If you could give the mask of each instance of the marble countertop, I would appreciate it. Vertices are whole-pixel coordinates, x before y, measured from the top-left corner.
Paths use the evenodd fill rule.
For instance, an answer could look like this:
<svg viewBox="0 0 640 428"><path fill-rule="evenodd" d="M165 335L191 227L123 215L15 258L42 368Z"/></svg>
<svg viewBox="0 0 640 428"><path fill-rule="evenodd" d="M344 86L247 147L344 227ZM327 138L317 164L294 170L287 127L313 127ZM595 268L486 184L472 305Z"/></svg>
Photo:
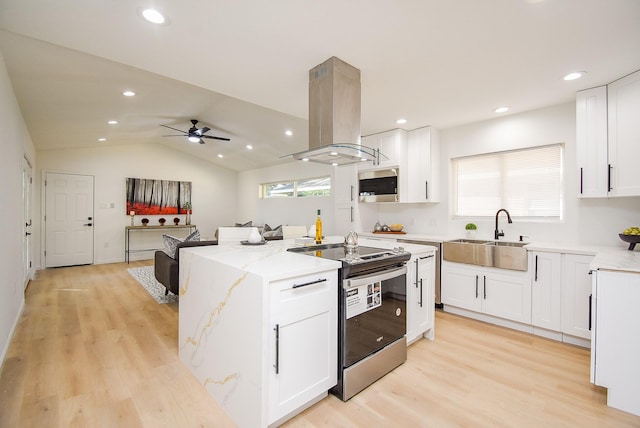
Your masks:
<svg viewBox="0 0 640 428"><path fill-rule="evenodd" d="M293 238L288 240L268 241L263 245L228 244L209 246L183 248L181 251L189 251L206 258L262 276L270 280L275 280L313 273L324 270L337 269L341 267L341 263L337 261L299 254L287 251L290 247L298 246ZM422 252L426 250L424 245L404 244L359 238L359 245L390 249L401 246L407 251ZM323 243L343 243L344 237L339 236L331 236L324 239Z"/></svg>
<svg viewBox="0 0 640 428"><path fill-rule="evenodd" d="M590 267L593 270L609 270L631 272L640 273L640 252L626 250L614 248L600 250L591 262Z"/></svg>

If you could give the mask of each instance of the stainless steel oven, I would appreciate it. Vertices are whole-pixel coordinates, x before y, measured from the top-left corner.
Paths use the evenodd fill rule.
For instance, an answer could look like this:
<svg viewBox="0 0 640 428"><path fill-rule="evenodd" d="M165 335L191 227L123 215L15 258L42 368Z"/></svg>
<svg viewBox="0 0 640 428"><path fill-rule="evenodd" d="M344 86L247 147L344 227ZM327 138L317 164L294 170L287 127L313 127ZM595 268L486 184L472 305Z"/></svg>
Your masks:
<svg viewBox="0 0 640 428"><path fill-rule="evenodd" d="M343 244L329 244L317 246L293 248L289 251L342 261L338 301L339 314L338 325L338 383L330 392L346 401L389 372L406 361L406 280L407 272L406 263L412 254L400 250L394 251L371 247L359 247L355 257L348 257Z"/></svg>
<svg viewBox="0 0 640 428"><path fill-rule="evenodd" d="M338 375L338 382L333 392L345 401L353 396L402 363L406 360L406 266L387 268L376 272L343 280L339 302L339 337L343 338L339 346L339 366L343 369Z"/></svg>

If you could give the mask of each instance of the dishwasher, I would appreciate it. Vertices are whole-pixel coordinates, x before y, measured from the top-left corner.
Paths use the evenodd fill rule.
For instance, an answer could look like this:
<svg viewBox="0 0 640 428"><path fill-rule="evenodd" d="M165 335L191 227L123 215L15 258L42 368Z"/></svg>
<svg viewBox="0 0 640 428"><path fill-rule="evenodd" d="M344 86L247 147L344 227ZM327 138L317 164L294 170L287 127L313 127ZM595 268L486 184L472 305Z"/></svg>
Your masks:
<svg viewBox="0 0 640 428"><path fill-rule="evenodd" d="M398 238L396 241L399 243L406 243L422 245L427 245L432 246L436 248L435 257L435 307L440 309L444 306L441 301L441 268L442 246L442 242L428 241L410 239Z"/></svg>

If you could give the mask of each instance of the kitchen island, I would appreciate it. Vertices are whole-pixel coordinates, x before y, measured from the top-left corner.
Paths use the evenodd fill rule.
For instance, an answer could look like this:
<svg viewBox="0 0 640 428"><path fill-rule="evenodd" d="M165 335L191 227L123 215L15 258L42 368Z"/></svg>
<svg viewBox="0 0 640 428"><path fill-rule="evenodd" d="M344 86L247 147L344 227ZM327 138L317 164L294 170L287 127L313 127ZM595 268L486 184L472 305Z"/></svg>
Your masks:
<svg viewBox="0 0 640 428"><path fill-rule="evenodd" d="M337 380L337 300L338 262L293 254L285 250L293 243L285 241L272 241L260 246L224 245L202 247L181 251L180 264L179 356L208 392L239 427L259 427L276 426L323 398Z"/></svg>
<svg viewBox="0 0 640 428"><path fill-rule="evenodd" d="M338 273L341 263L333 260L288 252L288 248L294 246L294 240L282 240L256 246L234 244L183 249L180 258L179 356L208 392L239 427L276 426L325 397L337 381L337 333ZM426 279L420 283L419 304L425 305L425 317L416 320L419 330L416 335L424 333L433 340L433 281L427 281L426 275L434 276L432 270L421 273ZM408 250L434 251L431 247L406 245ZM343 237L328 237L326 243L342 243ZM391 243L378 246L388 248ZM412 284L419 281L412 277Z"/></svg>

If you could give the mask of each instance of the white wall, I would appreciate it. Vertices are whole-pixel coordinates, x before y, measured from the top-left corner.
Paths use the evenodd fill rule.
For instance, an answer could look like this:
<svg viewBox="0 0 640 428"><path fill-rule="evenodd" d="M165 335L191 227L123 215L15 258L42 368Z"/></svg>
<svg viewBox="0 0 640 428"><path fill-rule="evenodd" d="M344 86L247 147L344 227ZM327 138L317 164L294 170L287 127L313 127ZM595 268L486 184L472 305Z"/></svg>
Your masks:
<svg viewBox="0 0 640 428"><path fill-rule="evenodd" d="M0 53L0 128L1 132L0 145L2 156L0 156L0 201L2 201L2 220L0 224L0 235L3 241L0 250L0 362L4 362L8 347L24 303L24 282L22 266L23 237L24 229L23 221L22 180L23 157L27 157L34 166L35 162L35 151L24 122L10 81L2 55Z"/></svg>
<svg viewBox="0 0 640 428"><path fill-rule="evenodd" d="M577 198L578 174L576 164L575 125L575 102L560 105L482 122L441 130L441 202L436 204L377 205L367 217L371 219L377 215L382 223L404 223L409 232L433 235L463 235L465 223L472 221L479 226L477 237L492 239L495 226L495 218L475 218L453 219L451 215L449 183L450 179L450 158L559 143L565 143L564 174L565 205L563 221L553 222L516 221L508 225L505 216L500 217L500 228L504 230L506 240L517 240L520 235L527 235L532 240L544 242L558 242L590 245L627 246L618 237L618 233L627 227L640 224L640 197L584 200Z"/></svg>
<svg viewBox="0 0 640 428"><path fill-rule="evenodd" d="M260 225L267 224L273 227L280 225L304 225L308 227L315 222L317 209L321 210L323 222L323 231L325 235L334 233L335 227L332 197L322 197L270 199L258 199L259 185L263 183L318 177L331 175L332 167L327 165L309 162L293 161L276 166L242 172L238 176L238 222L246 222L250 220L255 224Z"/></svg>
<svg viewBox="0 0 640 428"><path fill-rule="evenodd" d="M130 217L126 214L125 183L127 177L188 181L192 181L192 200L193 208L192 223L197 225L203 238L212 238L217 226L232 224L237 219L236 212L237 176L235 171L225 169L208 162L169 148L161 144L151 146L147 144L86 149L51 150L38 152L38 171L36 175L39 190L44 172L74 173L94 176L95 184L95 213L94 232L95 264L124 261L124 227L130 224ZM132 255L131 259L152 257L152 253L140 253ZM147 216L154 225L160 216ZM170 224L175 216L165 216ZM139 225L141 216L136 216L136 224ZM43 199L37 202L43 205ZM160 236L152 238L157 241ZM136 243L132 237L132 245ZM43 258L40 266L44 266Z"/></svg>

